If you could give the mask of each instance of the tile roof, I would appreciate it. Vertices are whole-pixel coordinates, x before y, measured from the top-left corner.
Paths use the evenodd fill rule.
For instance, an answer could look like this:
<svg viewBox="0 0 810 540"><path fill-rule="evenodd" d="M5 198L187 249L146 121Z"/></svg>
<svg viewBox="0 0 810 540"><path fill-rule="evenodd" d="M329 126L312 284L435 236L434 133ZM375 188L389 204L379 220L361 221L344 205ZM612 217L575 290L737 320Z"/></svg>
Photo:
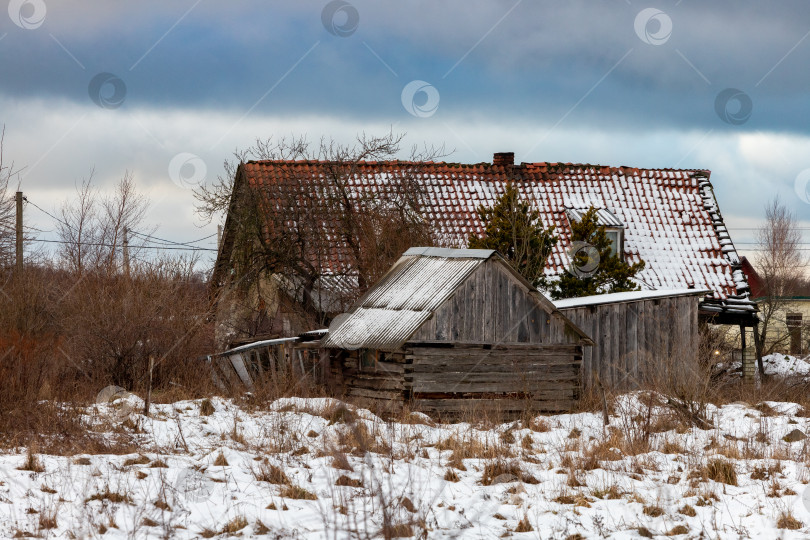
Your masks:
<svg viewBox="0 0 810 540"><path fill-rule="evenodd" d="M519 165L432 163L415 163L398 161L362 162L356 164L346 182L356 192L385 197L392 177L416 177L424 191L423 214L452 247L465 247L470 233L482 233L483 229L476 210L481 205L492 205L509 181L513 181L520 193L539 213L544 224L555 226L560 239L548 261L546 273L552 276L564 272L569 260L566 249L571 241L568 211L593 207L606 210L605 217L613 216L624 225L624 253L629 263L645 260L647 266L638 277L643 290L691 288L707 288L718 301L747 296L748 288L739 258L724 224L709 179L709 170L646 169L563 163L523 163ZM258 188L275 184L301 185L288 179L308 178L315 185L335 163L314 161L252 161L240 165L248 182ZM336 239L332 255L332 268L337 274L352 270L343 267L345 247Z"/></svg>

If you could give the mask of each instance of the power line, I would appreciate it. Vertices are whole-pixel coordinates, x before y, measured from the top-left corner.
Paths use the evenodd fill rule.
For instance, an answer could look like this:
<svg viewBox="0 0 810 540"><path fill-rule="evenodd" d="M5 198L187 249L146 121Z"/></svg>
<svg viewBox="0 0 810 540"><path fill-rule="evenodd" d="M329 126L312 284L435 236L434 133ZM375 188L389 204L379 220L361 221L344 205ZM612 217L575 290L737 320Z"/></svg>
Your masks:
<svg viewBox="0 0 810 540"><path fill-rule="evenodd" d="M149 245L143 245L139 246L131 246L133 250L142 249L171 250L194 251L203 251L216 252L218 249L197 247L173 247ZM37 239L31 241L36 242L52 243L61 244L79 244L83 246L93 246L117 248L121 248L121 245L93 242L75 242L59 240Z"/></svg>
<svg viewBox="0 0 810 540"><path fill-rule="evenodd" d="M47 211L37 205L31 201L27 197L23 197L23 199L26 203L30 204L53 219L63 224L71 229L74 229L71 225Z"/></svg>
<svg viewBox="0 0 810 540"><path fill-rule="evenodd" d="M208 251L215 252L219 250L215 249L189 245L214 237L217 233L212 234L194 241L183 243L157 237L148 234L135 231L129 231L130 233L162 243L162 245L152 245L132 246L137 249L144 248L144 249L171 250L198 251ZM26 196L22 199L36 208L58 222L75 231L75 228L68 223L40 207L31 201ZM121 246L112 244L81 242L82 245L89 246L109 247L116 248ZM36 239L35 242L39 242L65 244L74 244L77 242L73 242L58 240L52 240Z"/></svg>
<svg viewBox="0 0 810 540"><path fill-rule="evenodd" d="M176 242L171 240L165 239L144 233L136 231L130 231L132 234L153 240L153 241L162 242L166 244L183 246L187 246L196 247L191 245L214 237L218 233L214 233L205 237L195 240L187 242Z"/></svg>

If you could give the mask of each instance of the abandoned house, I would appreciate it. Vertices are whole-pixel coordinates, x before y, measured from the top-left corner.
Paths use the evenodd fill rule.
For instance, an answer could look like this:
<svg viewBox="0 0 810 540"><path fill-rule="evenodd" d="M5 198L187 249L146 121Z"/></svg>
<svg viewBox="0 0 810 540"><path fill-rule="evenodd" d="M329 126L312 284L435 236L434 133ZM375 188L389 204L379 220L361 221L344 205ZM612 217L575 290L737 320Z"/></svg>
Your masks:
<svg viewBox="0 0 810 540"><path fill-rule="evenodd" d="M482 234L482 224L476 210L482 205L492 205L510 181L538 213L545 226L554 226L559 239L544 269L549 277L567 271L572 221L591 207L598 209L599 220L615 243L615 251L630 264L643 259L647 265L635 278L643 291L695 290L686 296L697 300L697 315L702 322L750 327L757 323L756 306L749 298L749 288L739 258L725 226L709 178L709 170L644 169L583 164L545 163L514 163L513 153L500 153L489 163L476 164L389 162L359 162L347 164L307 161L250 161L239 166L212 282L220 294L217 338L222 347L262 339L288 336L327 325L332 318L350 308L385 271L366 272L362 255L369 230L376 231L374 222L358 221L349 234L337 225L365 213L351 201L386 201L385 211L398 209L404 193L416 200L409 209L433 230L432 245L464 248L471 232ZM254 204L259 233L247 244L272 244L273 230L293 226L295 234L283 256L294 256L297 263L310 269L306 279L290 278L283 269L244 281L241 269L245 258L240 224L244 223L245 207ZM387 257L376 256L372 259L393 261L407 246L391 246ZM319 319L303 317L299 308L304 304L321 315ZM374 249L385 248L385 235L392 231L383 231L383 237L372 237ZM302 236L315 229L322 231L320 237Z"/></svg>
<svg viewBox="0 0 810 540"><path fill-rule="evenodd" d="M337 318L320 344L328 353L330 369L328 382L336 393L347 395L371 408L398 411L405 405L427 412L456 415L483 407L509 413L527 410L570 411L581 390L581 363L584 346L590 344L589 338L493 250L433 248L410 248L385 275L362 296L348 313Z"/></svg>

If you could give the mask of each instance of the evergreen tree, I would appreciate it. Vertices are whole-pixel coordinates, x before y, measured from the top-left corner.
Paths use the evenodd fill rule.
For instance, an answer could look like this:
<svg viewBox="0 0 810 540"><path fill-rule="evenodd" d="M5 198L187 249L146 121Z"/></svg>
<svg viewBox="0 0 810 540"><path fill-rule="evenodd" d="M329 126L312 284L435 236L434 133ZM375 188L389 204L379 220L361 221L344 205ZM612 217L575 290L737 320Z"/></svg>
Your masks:
<svg viewBox="0 0 810 540"><path fill-rule="evenodd" d="M553 227L545 228L540 220L538 212L531 209L529 203L521 199L517 188L510 181L505 191L491 208L482 205L477 211L484 225L484 234L480 237L471 233L468 243L469 247L475 249L495 249L522 275L531 283L536 286L544 283L543 272L547 258L557 241Z"/></svg>
<svg viewBox="0 0 810 540"><path fill-rule="evenodd" d="M633 282L632 278L645 267L645 262L641 261L632 265L625 262L620 257L621 249L617 249L615 254L611 254L612 240L606 235L605 226L598 224L596 209L591 207L583 216L580 221L571 223L572 234L571 238L572 246L576 248L569 272L562 274L559 280L552 285L550 293L554 299L559 299L620 292L640 290L640 287Z"/></svg>

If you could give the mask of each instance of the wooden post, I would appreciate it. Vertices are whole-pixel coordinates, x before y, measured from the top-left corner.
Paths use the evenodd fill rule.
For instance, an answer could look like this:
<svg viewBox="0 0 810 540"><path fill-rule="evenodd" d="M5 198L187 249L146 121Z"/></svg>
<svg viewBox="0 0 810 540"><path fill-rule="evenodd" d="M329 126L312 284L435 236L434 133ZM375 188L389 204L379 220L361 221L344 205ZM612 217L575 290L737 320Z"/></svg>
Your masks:
<svg viewBox="0 0 810 540"><path fill-rule="evenodd" d="M19 279L22 277L23 269L23 192L19 191L16 194L16 273Z"/></svg>
<svg viewBox="0 0 810 540"><path fill-rule="evenodd" d="M606 428L609 424L609 414L608 407L606 399L606 393L598 374L595 375L595 381L601 395L602 404L603 408L602 412L603 414L603 424Z"/></svg>
<svg viewBox="0 0 810 540"><path fill-rule="evenodd" d="M741 356L743 376L744 383L753 383L755 379L755 365L753 357L747 350L746 343L746 327L740 324L741 342Z"/></svg>
<svg viewBox="0 0 810 540"><path fill-rule="evenodd" d="M152 385L153 378L154 358L151 354L149 357L149 370L148 383L147 394L145 402L144 412L144 416L148 417L149 413L151 397Z"/></svg>
<svg viewBox="0 0 810 540"><path fill-rule="evenodd" d="M757 367L759 371L762 380L764 380L765 373L764 370L764 366L762 357L763 355L763 344L759 332L758 323L753 326L753 333L755 348Z"/></svg>
<svg viewBox="0 0 810 540"><path fill-rule="evenodd" d="M123 231L123 263L125 276L128 278L130 275L129 247L128 244L128 227L124 226Z"/></svg>

